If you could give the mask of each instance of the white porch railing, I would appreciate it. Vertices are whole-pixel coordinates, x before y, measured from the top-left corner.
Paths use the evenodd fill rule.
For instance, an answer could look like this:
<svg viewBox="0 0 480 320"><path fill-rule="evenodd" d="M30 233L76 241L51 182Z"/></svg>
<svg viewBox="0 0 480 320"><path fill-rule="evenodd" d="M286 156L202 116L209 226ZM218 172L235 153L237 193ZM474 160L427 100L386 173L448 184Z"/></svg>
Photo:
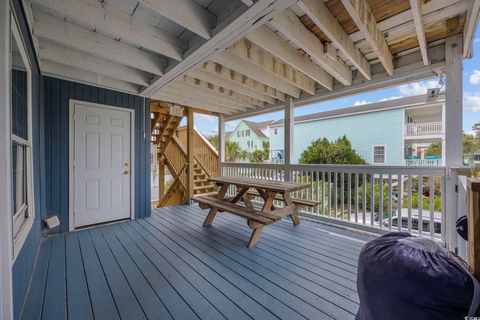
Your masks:
<svg viewBox="0 0 480 320"><path fill-rule="evenodd" d="M371 232L382 233L393 231L406 231L417 235L447 242L455 233L454 221L447 220L447 199L453 199L454 194L447 198L447 189L455 191L455 185L458 181L456 173L447 175L447 168L443 167L373 166L353 165L289 165L234 163L222 163L222 175L239 176L275 180L289 180L309 184L309 188L296 192L295 197L320 202L316 207L303 207L302 212L321 220ZM420 197L422 205L418 205Z"/></svg>
<svg viewBox="0 0 480 320"><path fill-rule="evenodd" d="M407 166L441 166L444 164L443 163L442 159L404 159L404 165Z"/></svg>
<svg viewBox="0 0 480 320"><path fill-rule="evenodd" d="M442 122L440 121L433 121L435 122L413 123L409 123L405 125L405 135L408 136L429 135L434 134L438 134L442 133Z"/></svg>

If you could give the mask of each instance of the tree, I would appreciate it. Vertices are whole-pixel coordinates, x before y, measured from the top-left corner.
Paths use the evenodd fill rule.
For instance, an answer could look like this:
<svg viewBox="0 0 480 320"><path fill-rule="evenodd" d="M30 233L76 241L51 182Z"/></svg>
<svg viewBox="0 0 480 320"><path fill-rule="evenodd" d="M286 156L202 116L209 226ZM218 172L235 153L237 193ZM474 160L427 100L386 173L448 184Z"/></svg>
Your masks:
<svg viewBox="0 0 480 320"><path fill-rule="evenodd" d="M475 137L472 135L463 133L463 150L464 154L467 154L472 153L478 150L479 148L479 136Z"/></svg>
<svg viewBox="0 0 480 320"><path fill-rule="evenodd" d="M299 160L299 163L304 164L366 164L366 162L352 147L351 143L345 135L332 142L325 138L314 140L307 149L303 151Z"/></svg>
<svg viewBox="0 0 480 320"><path fill-rule="evenodd" d="M233 162L238 161L238 160L247 158L247 151L241 149L239 144L236 142L230 141L226 141L225 144L225 157L227 162Z"/></svg>
<svg viewBox="0 0 480 320"><path fill-rule="evenodd" d="M269 153L270 145L268 141L262 141L262 150L256 150L250 154L250 162L255 163L261 163L269 159Z"/></svg>
<svg viewBox="0 0 480 320"><path fill-rule="evenodd" d="M213 135L209 137L208 136L208 140L218 151L219 147L219 139L217 134L216 134L214 135Z"/></svg>
<svg viewBox="0 0 480 320"><path fill-rule="evenodd" d="M442 143L440 142L436 142L438 143L434 143L430 144L427 150L427 154L430 156L441 156L442 152Z"/></svg>

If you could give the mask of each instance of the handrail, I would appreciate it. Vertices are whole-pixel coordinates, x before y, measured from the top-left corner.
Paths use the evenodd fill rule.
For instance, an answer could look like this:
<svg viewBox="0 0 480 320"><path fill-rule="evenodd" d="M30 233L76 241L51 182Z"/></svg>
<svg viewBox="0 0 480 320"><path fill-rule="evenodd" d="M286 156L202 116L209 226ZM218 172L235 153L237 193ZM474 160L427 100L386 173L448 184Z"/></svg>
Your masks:
<svg viewBox="0 0 480 320"><path fill-rule="evenodd" d="M218 165L219 157L218 152L212 144L194 127L193 140L193 152L197 159L201 161L203 165L207 170L205 170L210 177L218 175ZM177 129L178 140L180 144L187 145L187 131L185 127Z"/></svg>
<svg viewBox="0 0 480 320"><path fill-rule="evenodd" d="M309 184L309 187L291 195L297 198L319 202L318 206L312 208L303 207L302 212L312 218L352 228L381 234L392 231L406 231L420 236L427 237L450 244L452 227L451 210L452 198L457 196L454 192L457 181L455 168L448 168L444 166L432 167L357 165L303 164L270 164L221 162L222 175L231 176L240 176L270 180L290 181Z"/></svg>

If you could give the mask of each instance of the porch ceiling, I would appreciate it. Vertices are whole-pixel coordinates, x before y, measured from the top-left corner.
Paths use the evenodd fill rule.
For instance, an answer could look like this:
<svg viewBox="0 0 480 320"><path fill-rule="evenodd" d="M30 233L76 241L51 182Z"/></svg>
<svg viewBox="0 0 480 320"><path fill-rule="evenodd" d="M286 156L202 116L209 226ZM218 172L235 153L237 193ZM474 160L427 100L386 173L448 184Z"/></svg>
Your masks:
<svg viewBox="0 0 480 320"><path fill-rule="evenodd" d="M433 1L407 0L382 1L376 0L257 0L231 0L227 1L175 0L162 1L144 0L113 0L109 1L89 0L66 1L60 0L27 0L30 16L30 27L35 40L43 73L59 77L135 93L174 103L227 114L230 119L275 109L289 96L295 98L298 105L429 77L444 71L445 57L444 43L447 37L462 33L464 42L463 57L471 56L471 45L478 20L480 3L473 0L437 0Z"/></svg>

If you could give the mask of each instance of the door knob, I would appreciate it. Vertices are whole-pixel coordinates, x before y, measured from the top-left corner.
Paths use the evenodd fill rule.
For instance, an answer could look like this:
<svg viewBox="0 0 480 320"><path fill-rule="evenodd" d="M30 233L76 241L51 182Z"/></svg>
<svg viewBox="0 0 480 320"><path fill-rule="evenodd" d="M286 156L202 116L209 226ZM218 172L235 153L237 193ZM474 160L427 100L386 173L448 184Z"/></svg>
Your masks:
<svg viewBox="0 0 480 320"><path fill-rule="evenodd" d="M128 175L129 174L128 170L125 170L124 173L124 175Z"/></svg>

